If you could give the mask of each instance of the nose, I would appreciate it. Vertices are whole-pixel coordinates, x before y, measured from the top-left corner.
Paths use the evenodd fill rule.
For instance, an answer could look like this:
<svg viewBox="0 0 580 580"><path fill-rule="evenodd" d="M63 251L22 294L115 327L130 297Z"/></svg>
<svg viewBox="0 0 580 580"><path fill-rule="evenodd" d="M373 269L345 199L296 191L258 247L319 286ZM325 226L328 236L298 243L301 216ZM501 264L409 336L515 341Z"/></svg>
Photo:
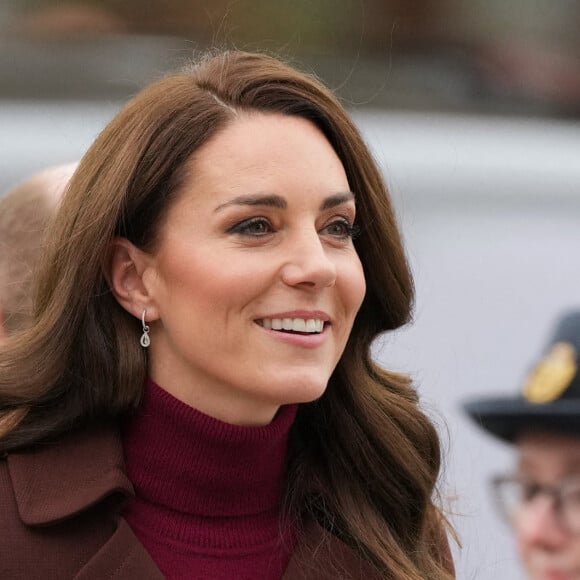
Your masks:
<svg viewBox="0 0 580 580"><path fill-rule="evenodd" d="M317 232L313 231L303 231L287 240L287 257L282 269L282 280L286 285L310 288L321 288L333 286L336 282L337 272L336 264L329 254L329 249L325 248Z"/></svg>
<svg viewBox="0 0 580 580"><path fill-rule="evenodd" d="M527 507L525 511L518 519L516 526L517 539L521 549L540 548L552 550L557 549L567 541L569 534L562 526L557 516L553 498L543 497L537 499L534 504Z"/></svg>

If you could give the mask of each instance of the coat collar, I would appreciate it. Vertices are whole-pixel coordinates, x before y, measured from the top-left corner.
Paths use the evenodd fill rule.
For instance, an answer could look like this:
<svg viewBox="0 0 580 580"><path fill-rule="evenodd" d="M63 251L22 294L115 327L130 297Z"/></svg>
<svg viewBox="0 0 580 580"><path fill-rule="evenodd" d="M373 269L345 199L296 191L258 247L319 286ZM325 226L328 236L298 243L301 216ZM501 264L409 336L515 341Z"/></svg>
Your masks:
<svg viewBox="0 0 580 580"><path fill-rule="evenodd" d="M33 526L52 524L69 518L111 496L118 496L121 503L133 495L133 488L124 471L123 450L117 430L107 425L101 425L67 434L55 442L38 445L31 449L9 454L7 461L20 517L26 525Z"/></svg>
<svg viewBox="0 0 580 580"><path fill-rule="evenodd" d="M8 454L7 462L18 511L23 523L32 527L54 524L73 517L106 499L108 508L117 505L119 509L134 494L132 485L125 473L122 444L118 429L110 425L100 425L69 433L53 443L38 445L29 450ZM112 580L163 580L163 575L125 521L118 516L116 526L109 538L75 576L73 580L101 580L105 578Z"/></svg>

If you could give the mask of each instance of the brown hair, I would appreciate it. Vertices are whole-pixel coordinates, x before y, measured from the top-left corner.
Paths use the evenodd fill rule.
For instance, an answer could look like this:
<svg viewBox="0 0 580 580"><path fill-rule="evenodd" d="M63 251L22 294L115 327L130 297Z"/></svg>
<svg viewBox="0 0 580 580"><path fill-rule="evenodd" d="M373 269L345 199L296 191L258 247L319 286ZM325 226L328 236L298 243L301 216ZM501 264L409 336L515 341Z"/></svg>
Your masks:
<svg viewBox="0 0 580 580"><path fill-rule="evenodd" d="M314 403L301 405L291 436L287 505L300 523L315 518L356 550L387 579L449 579L441 549L441 515L432 500L440 465L440 450L436 430L418 407L418 399L407 378L382 369L371 360L370 344L381 333L399 327L409 319L413 300L413 285L394 215L381 174L352 121L330 91L312 77L268 56L238 52L226 52L204 58L199 64L163 78L140 93L107 126L84 157L72 181L50 236L50 246L40 279L34 331L17 338L0 356L0 412L27 407L27 416L0 439L0 452L31 444L94 418L116 417L139 403L146 373L146 355L139 345L140 324L115 302L102 273L111 239L120 234L144 249L154 245L156 227L180 187L186 160L204 143L229 123L237 111L268 111L307 118L323 132L340 157L357 200L357 221L362 231L355 242L365 272L367 291L344 353L323 396Z"/></svg>

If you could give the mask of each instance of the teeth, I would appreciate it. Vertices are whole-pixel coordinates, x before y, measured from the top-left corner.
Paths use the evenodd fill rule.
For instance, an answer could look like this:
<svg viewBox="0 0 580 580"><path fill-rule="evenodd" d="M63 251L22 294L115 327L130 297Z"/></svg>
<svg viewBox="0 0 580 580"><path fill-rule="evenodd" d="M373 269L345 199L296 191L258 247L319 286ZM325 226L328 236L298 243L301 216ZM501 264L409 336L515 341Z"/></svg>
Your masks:
<svg viewBox="0 0 580 580"><path fill-rule="evenodd" d="M266 318L259 321L262 326L267 329L278 330L282 330L307 333L322 333L324 326L324 321L320 319L287 318L279 319L266 319Z"/></svg>

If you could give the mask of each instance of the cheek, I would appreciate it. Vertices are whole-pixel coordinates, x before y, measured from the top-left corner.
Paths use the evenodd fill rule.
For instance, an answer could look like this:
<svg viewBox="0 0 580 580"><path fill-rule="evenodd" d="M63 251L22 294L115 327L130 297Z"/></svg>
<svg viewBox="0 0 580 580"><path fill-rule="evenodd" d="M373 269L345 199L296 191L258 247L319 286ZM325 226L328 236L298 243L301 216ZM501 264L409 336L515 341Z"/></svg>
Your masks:
<svg viewBox="0 0 580 580"><path fill-rule="evenodd" d="M516 549L524 568L530 575L535 573L537 567L535 554L537 555L536 549L533 544L530 544L521 533L515 532L515 539Z"/></svg>
<svg viewBox="0 0 580 580"><path fill-rule="evenodd" d="M524 569L528 574L532 575L534 572L534 567L532 563L532 559L528 550L522 545L518 541L517 546L517 552L519 556L522 565Z"/></svg>
<svg viewBox="0 0 580 580"><path fill-rule="evenodd" d="M580 571L580 537L575 537L573 542L571 543L570 552L573 556L574 565L576 569Z"/></svg>
<svg viewBox="0 0 580 580"><path fill-rule="evenodd" d="M229 309L240 307L256 297L263 287L267 276L262 270L264 265L248 259L232 260L232 256L208 247L195 250L189 248L181 251L175 251L167 255L159 269L157 295L167 308L175 309L179 306L194 310L205 310L216 315L220 312L226 317Z"/></svg>
<svg viewBox="0 0 580 580"><path fill-rule="evenodd" d="M521 559L525 561L525 558L528 551L528 547L527 543L517 531L515 533L515 537L516 549L517 551L520 555Z"/></svg>
<svg viewBox="0 0 580 580"><path fill-rule="evenodd" d="M160 304L160 308L177 308L184 301L192 306L205 301L207 297L220 293L221 279L224 275L216 265L216 260L212 259L211 253L187 248L175 248L170 252L166 252L159 258L156 277L153 281L153 296Z"/></svg>
<svg viewBox="0 0 580 580"><path fill-rule="evenodd" d="M357 260L352 262L346 270L344 278L344 287L345 301L347 304L353 318L360 308L366 292L366 283L362 266L360 261L357 257Z"/></svg>

